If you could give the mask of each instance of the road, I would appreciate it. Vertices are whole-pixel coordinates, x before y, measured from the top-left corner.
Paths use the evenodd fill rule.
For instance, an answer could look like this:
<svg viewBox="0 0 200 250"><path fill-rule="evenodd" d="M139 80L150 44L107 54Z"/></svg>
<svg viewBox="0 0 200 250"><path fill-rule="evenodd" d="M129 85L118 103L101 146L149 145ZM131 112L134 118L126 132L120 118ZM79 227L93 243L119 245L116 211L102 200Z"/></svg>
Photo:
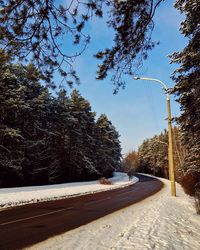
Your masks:
<svg viewBox="0 0 200 250"><path fill-rule="evenodd" d="M20 249L29 246L53 236L57 235L78 227L120 209L140 201L149 196L155 193L161 189L163 185L159 180L150 177L140 176L140 182L130 186L123 188L111 190L104 192L86 195L60 200L44 202L26 205L19 207L7 209L0 212L0 250L15 249Z"/></svg>

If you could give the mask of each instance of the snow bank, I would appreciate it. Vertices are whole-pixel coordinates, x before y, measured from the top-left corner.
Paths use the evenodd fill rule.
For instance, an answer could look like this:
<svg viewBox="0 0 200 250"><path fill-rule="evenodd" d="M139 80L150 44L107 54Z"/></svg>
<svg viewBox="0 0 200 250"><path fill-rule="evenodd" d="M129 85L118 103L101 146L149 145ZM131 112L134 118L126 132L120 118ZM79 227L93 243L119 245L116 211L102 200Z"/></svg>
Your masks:
<svg viewBox="0 0 200 250"><path fill-rule="evenodd" d="M17 206L30 203L34 203L44 201L59 199L64 198L86 194L98 192L105 191L109 189L113 189L123 187L137 182L139 178L133 177L130 182L128 177L126 173L117 172L114 173L114 177L109 179L113 182L113 185L102 185L97 181L81 182L53 185L37 186L13 188L8 188L0 189L0 207L8 207Z"/></svg>
<svg viewBox="0 0 200 250"><path fill-rule="evenodd" d="M105 250L109 249L118 250L125 250L129 249L140 250L148 250L152 249L159 250L195 250L200 249L200 218L195 212L192 199L185 195L181 187L177 183L177 197L170 197L170 185L169 181L162 179L165 185L161 191L140 202L99 219L93 222L55 237L49 239L33 246L29 249L36 250L63 250L67 249L80 250Z"/></svg>

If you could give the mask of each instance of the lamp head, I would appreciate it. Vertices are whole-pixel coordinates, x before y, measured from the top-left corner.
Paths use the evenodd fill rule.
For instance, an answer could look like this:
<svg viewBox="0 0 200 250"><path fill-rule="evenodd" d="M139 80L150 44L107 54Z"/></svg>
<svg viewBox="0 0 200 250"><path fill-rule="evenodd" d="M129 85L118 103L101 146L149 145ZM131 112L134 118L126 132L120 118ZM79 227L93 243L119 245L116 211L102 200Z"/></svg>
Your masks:
<svg viewBox="0 0 200 250"><path fill-rule="evenodd" d="M133 77L134 80L139 80L141 78L138 76Z"/></svg>

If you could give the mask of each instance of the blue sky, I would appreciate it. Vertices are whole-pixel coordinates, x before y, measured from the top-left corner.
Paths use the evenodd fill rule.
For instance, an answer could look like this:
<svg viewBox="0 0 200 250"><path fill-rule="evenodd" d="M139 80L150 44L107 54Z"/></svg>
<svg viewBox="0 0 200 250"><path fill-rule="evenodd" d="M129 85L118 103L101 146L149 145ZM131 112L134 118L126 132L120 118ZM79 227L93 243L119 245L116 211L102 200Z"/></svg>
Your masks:
<svg viewBox="0 0 200 250"><path fill-rule="evenodd" d="M117 95L113 95L113 88L109 77L103 81L99 81L95 80L95 72L97 68L98 61L92 56L102 48L109 47L112 43L112 31L106 27L104 20L93 19L88 28L87 28L91 36L91 42L83 55L76 60L75 67L81 80L81 85L74 87L80 91L81 95L91 103L92 109L96 112L98 117L101 113L105 113L119 132L122 149L122 153L124 154L132 150L136 150L143 140L161 132L165 128L167 128L167 117L166 100L164 95L160 86L152 82L142 81L134 81L129 77L125 77L126 83L125 91L121 89ZM169 64L170 60L168 55L183 48L186 41L180 33L179 28L180 22L184 18L173 6L174 1L166 0L159 8L155 17L155 28L153 34L153 40L161 43L150 53L148 58L145 62L139 76L147 76L157 78L163 81L170 87L174 85L170 77L173 71L178 66ZM175 116L180 113L178 104L174 101L172 95L172 115Z"/></svg>

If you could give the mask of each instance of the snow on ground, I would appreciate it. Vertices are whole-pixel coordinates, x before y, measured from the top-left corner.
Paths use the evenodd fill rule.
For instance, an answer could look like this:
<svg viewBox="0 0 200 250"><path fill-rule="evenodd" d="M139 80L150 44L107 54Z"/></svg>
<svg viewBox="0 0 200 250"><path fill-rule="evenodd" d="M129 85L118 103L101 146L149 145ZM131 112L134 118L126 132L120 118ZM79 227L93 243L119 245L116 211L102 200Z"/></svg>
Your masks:
<svg viewBox="0 0 200 250"><path fill-rule="evenodd" d="M73 250L105 250L109 249L116 250L148 250L152 249L159 250L200 250L200 218L195 212L192 199L185 195L181 187L177 183L177 197L171 197L169 181L162 179L165 185L161 191L154 195L140 202L106 216L88 224L55 237L49 239L33 246L28 250Z"/></svg>
<svg viewBox="0 0 200 250"><path fill-rule="evenodd" d="M139 178L133 177L130 182L128 177L126 173L117 172L114 173L114 177L109 179L113 182L113 185L103 185L99 183L99 181L80 182L63 184L55 185L50 185L29 187L9 188L0 189L0 208L10 207L17 206L30 203L34 203L43 201L59 199L68 197L77 196L83 194L98 192L110 189L113 189L126 186L137 182Z"/></svg>

